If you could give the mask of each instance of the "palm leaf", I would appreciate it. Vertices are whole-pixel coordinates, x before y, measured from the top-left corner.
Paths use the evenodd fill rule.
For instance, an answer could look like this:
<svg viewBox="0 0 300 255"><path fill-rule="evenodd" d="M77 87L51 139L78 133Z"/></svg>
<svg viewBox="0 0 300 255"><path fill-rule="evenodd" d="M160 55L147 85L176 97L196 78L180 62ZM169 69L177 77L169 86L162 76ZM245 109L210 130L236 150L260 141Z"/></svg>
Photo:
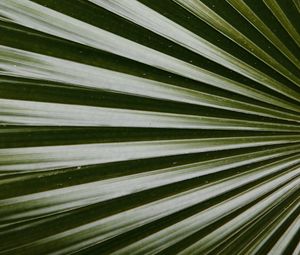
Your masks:
<svg viewBox="0 0 300 255"><path fill-rule="evenodd" d="M289 254L296 255L300 253L300 199L300 49L300 1L262 0L165 0L161 1L147 0L0 0L0 7L0 214L0 254L227 254Z"/></svg>

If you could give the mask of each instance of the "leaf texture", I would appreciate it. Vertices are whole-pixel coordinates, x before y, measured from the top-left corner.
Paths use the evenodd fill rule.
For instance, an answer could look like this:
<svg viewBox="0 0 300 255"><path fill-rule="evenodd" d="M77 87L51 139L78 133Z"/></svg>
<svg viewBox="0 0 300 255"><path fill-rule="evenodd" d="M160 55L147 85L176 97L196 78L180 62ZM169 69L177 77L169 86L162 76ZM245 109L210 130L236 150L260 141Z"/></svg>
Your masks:
<svg viewBox="0 0 300 255"><path fill-rule="evenodd" d="M0 254L111 254L126 255L143 254L280 255L300 255L300 2L296 0L162 0L0 0Z"/></svg>

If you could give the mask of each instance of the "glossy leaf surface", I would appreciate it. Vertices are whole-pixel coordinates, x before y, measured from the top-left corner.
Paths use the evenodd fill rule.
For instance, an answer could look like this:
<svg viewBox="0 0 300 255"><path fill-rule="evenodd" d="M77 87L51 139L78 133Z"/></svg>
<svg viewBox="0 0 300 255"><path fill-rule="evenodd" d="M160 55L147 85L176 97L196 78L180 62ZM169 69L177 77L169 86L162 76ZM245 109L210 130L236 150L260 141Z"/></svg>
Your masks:
<svg viewBox="0 0 300 255"><path fill-rule="evenodd" d="M142 254L207 254L216 255L273 254L300 255L300 2L296 0L64 0L0 0L0 254Z"/></svg>

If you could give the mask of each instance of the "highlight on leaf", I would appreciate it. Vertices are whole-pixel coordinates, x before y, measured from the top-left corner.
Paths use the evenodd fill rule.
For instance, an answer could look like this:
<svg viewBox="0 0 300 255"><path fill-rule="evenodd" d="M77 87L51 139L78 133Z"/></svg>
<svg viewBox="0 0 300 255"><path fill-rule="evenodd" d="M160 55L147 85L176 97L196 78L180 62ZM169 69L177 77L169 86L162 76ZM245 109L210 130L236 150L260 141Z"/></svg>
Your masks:
<svg viewBox="0 0 300 255"><path fill-rule="evenodd" d="M296 0L162 0L0 0L0 254L109 254L128 255L163 254L260 255L265 254L300 255L300 42L300 2Z"/></svg>

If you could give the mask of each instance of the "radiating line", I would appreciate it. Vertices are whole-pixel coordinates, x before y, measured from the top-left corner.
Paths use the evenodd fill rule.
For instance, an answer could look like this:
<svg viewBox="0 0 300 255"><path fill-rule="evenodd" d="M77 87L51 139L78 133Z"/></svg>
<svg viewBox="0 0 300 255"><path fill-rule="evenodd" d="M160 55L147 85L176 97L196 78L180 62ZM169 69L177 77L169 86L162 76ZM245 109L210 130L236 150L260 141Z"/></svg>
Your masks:
<svg viewBox="0 0 300 255"><path fill-rule="evenodd" d="M21 2L13 0L3 0L0 4L1 8L0 13L23 25L57 36L76 42L113 53L122 56L181 75L193 79L214 85L222 80L223 86L226 84L226 79L217 75L200 68L167 55L151 49L121 37L52 10L25 0ZM202 48L201 53L206 53L208 58L213 60L246 76L278 92L298 101L300 98L300 94L252 67L246 65L242 62L212 45L208 46L208 42L200 44ZM202 40L198 36L197 41Z"/></svg>
<svg viewBox="0 0 300 255"><path fill-rule="evenodd" d="M285 2L264 0L257 6L246 0L237 1L175 0L163 1L139 0L93 0L83 1L1 0L0 5L0 18L3 35L0 41L0 254L125 254L228 254L232 255L281 254L298 255L300 192L300 98L299 55L297 51L300 36L294 15L300 14L299 0Z"/></svg>
<svg viewBox="0 0 300 255"><path fill-rule="evenodd" d="M294 63L296 67L300 68L300 61L294 55L285 45L280 39L255 13L243 0L225 0L228 2L239 12L253 25L254 25L257 30L261 32L261 34L267 38L273 45L285 55L286 55L289 60Z"/></svg>
<svg viewBox="0 0 300 255"><path fill-rule="evenodd" d="M291 23L288 18L283 11L280 6L277 2L277 0L272 1L268 0L263 0L266 5L272 12L276 17L278 20L289 34L296 44L300 47L300 35L299 33L294 27Z"/></svg>

